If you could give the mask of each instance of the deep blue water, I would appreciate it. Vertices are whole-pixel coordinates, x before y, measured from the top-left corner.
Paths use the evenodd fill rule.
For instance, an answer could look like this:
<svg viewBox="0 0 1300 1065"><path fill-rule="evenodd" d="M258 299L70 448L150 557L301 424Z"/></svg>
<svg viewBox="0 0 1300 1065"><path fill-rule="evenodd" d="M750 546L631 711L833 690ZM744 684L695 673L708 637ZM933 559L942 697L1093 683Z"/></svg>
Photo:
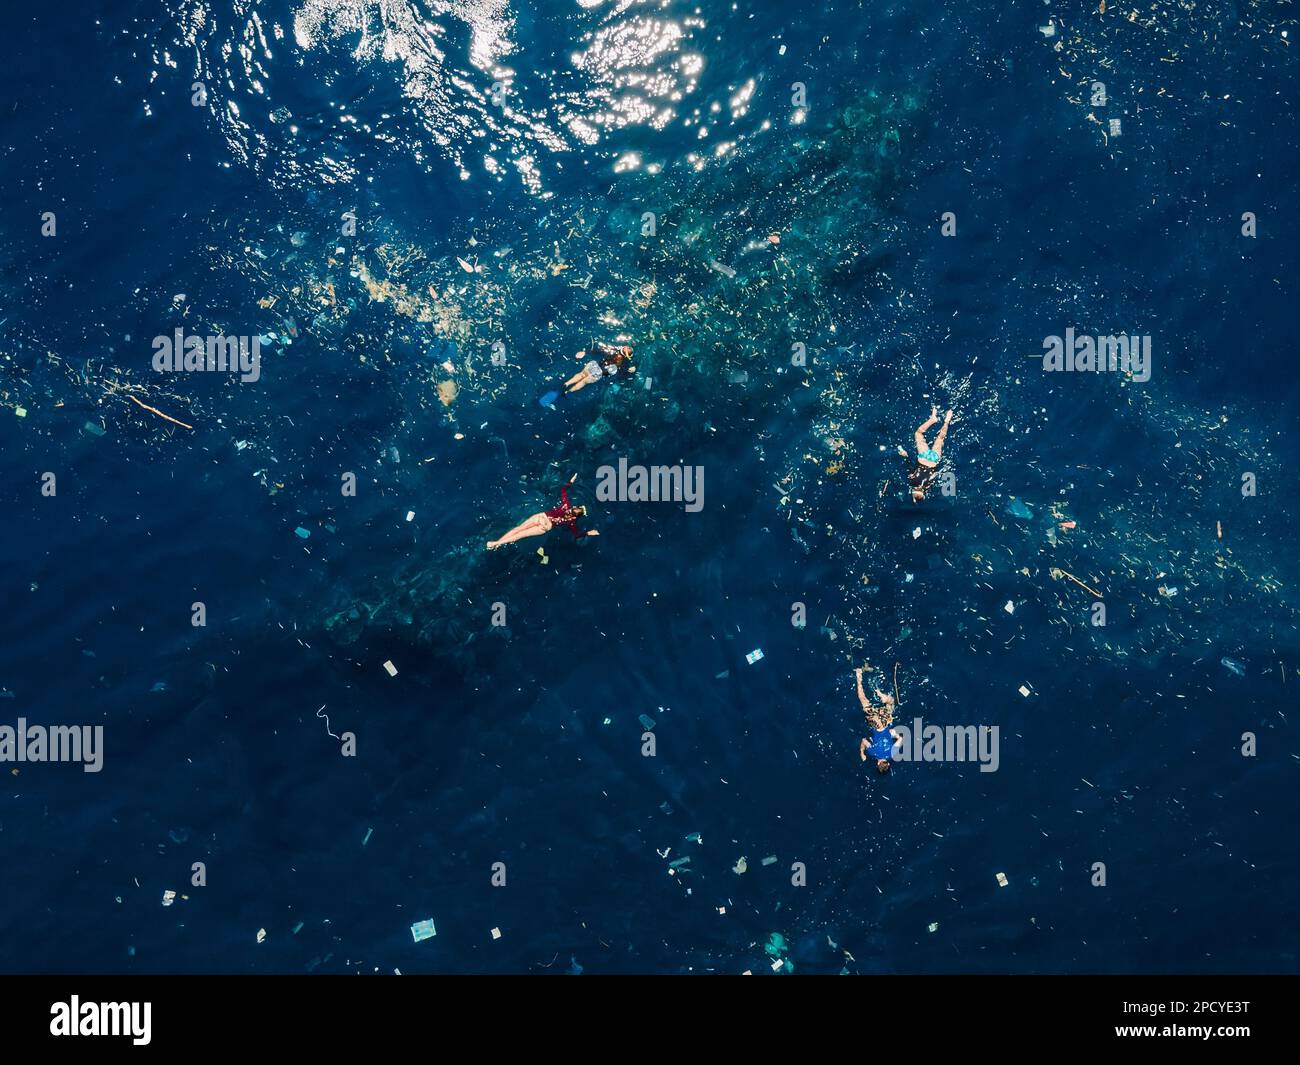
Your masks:
<svg viewBox="0 0 1300 1065"><path fill-rule="evenodd" d="M244 3L191 2L36 10L13 17L4 96L0 429L6 610L0 623L0 721L104 725L104 767L0 765L0 970L27 972L767 972L770 934L785 936L796 972L1295 971L1297 594L1293 313L1298 265L1295 17L1284 4L1157 4L1139 18L1062 3L789 5ZM900 765L883 780L861 764L853 666L897 670L904 720L1000 726L999 771L950 764ZM268 336L260 382L152 371L150 338L176 329ZM1065 331L1151 335L1152 380L1042 372L1042 340ZM703 467L705 508L596 501L596 468L616 459ZM907 503L896 454L933 403L959 410L947 446L957 494ZM544 410L536 403L593 335L634 344L639 377ZM602 537L574 544L561 532L486 555L481 542L548 505L571 474ZM1092 599L1053 567L1103 590L1108 625L1089 625ZM642 713L655 720L656 757L642 757ZM128 394L195 427L184 431L129 402ZM439 934L415 944L409 926L427 917ZM329 734L355 733L354 759Z"/></svg>

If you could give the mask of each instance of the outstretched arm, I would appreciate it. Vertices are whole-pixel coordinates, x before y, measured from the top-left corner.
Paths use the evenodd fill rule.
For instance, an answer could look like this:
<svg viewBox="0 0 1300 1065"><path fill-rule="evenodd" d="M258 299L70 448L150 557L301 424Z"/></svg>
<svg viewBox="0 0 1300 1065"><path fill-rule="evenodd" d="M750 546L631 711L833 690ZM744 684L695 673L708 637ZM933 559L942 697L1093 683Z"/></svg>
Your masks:
<svg viewBox="0 0 1300 1065"><path fill-rule="evenodd" d="M866 754L868 746L868 741L865 737L861 739L859 752L861 761L866 761Z"/></svg>

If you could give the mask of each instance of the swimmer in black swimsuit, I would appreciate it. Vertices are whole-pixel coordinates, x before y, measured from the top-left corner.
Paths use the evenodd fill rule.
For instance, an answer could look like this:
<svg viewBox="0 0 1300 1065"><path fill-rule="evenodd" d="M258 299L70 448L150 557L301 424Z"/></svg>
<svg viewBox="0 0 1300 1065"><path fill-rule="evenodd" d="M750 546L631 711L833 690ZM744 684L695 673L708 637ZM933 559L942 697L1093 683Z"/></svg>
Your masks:
<svg viewBox="0 0 1300 1065"><path fill-rule="evenodd" d="M942 425L935 439L933 449L926 441L925 432L939 421L937 406L933 406L930 418L919 426L914 435L917 456L908 473L912 502L920 503L937 478L937 471L941 460L946 435L954 413L951 409L946 412ZM899 454L905 459L909 457L906 450L899 446Z"/></svg>

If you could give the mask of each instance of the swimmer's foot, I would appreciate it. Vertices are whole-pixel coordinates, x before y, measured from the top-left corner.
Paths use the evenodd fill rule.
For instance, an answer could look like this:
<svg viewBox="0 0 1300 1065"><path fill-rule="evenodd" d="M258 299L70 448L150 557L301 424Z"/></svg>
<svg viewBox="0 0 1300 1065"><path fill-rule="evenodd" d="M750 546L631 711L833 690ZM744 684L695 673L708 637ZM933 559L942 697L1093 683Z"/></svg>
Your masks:
<svg viewBox="0 0 1300 1065"><path fill-rule="evenodd" d="M489 541L485 544L488 550L494 550L498 548L501 542L498 541Z"/></svg>

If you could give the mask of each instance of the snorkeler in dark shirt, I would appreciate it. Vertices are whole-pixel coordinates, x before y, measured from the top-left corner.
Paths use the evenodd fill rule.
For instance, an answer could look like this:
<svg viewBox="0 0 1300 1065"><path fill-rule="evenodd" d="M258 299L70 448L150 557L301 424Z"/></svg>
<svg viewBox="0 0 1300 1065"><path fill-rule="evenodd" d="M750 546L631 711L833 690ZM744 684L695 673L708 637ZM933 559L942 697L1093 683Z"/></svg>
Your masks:
<svg viewBox="0 0 1300 1065"><path fill-rule="evenodd" d="M566 394L578 391L590 384L624 375L635 373L635 366L631 364L632 348L628 346L616 347L596 341L588 351L577 352L576 358L591 357L580 372L570 377L564 384Z"/></svg>

